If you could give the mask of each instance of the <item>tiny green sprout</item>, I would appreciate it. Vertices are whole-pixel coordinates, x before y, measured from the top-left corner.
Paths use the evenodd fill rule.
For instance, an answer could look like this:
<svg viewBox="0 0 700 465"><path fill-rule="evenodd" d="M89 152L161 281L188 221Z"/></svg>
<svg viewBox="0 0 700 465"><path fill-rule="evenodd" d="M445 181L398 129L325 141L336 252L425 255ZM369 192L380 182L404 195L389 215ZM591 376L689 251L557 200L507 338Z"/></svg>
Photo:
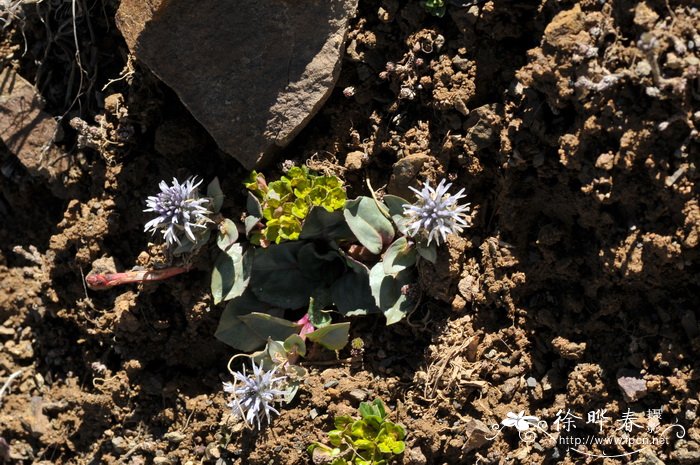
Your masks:
<svg viewBox="0 0 700 465"><path fill-rule="evenodd" d="M445 15L446 9L446 5L445 0L422 0L421 3L427 12L434 16L441 17Z"/></svg>
<svg viewBox="0 0 700 465"><path fill-rule="evenodd" d="M388 421L386 409L381 399L375 399L372 403L362 402L359 408L360 419L347 416L337 416L334 421L336 428L328 433L328 445L315 442L306 449L312 456L313 463L324 463L332 465L387 465L404 452L406 432L404 426Z"/></svg>
<svg viewBox="0 0 700 465"><path fill-rule="evenodd" d="M319 206L330 212L342 209L346 201L346 193L341 180L335 176L322 176L313 174L306 166L293 166L278 180L267 183L263 175L255 171L251 173L244 185L253 194L260 205L260 212L263 217L257 219L264 225L262 229L252 229L250 238L252 243L258 245L273 243L278 244L283 241L297 240L301 232L303 222L313 206Z"/></svg>
<svg viewBox="0 0 700 465"><path fill-rule="evenodd" d="M359 337L357 337L351 340L351 349L357 351L363 350L364 348L364 341Z"/></svg>

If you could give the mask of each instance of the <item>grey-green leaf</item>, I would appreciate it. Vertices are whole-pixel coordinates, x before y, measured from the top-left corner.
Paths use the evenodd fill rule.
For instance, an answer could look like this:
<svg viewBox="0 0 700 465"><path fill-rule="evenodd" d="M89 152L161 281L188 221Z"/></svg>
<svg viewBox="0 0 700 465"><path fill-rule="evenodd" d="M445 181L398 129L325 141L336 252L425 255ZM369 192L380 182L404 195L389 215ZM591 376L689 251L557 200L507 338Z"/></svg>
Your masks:
<svg viewBox="0 0 700 465"><path fill-rule="evenodd" d="M408 220L404 215L404 206L410 203L399 196L388 194L383 197L383 201L387 208L390 216L400 233L406 235L407 233Z"/></svg>
<svg viewBox="0 0 700 465"><path fill-rule="evenodd" d="M312 293L317 284L305 277L297 256L306 243L296 241L285 243L264 248L255 249L251 275L250 286L253 292L260 300L281 308L298 308L303 307L307 304Z"/></svg>
<svg viewBox="0 0 700 465"><path fill-rule="evenodd" d="M359 198L347 201L345 205L344 216L349 227L360 243L364 246L372 253L377 255L381 253L385 245L390 244L394 236L394 230L392 224L381 211L374 199L367 197L359 197Z"/></svg>
<svg viewBox="0 0 700 465"><path fill-rule="evenodd" d="M350 322L344 322L329 325L307 334L307 338L312 341L317 343L330 350L340 350L347 345L349 338L349 334Z"/></svg>
<svg viewBox="0 0 700 465"><path fill-rule="evenodd" d="M247 254L243 254L242 247L238 244L233 244L227 251L220 253L215 262L211 280L211 290L215 304L238 297L243 294L249 283L251 272L251 263Z"/></svg>
<svg viewBox="0 0 700 465"><path fill-rule="evenodd" d="M306 240L322 239L328 241L349 240L353 238L353 234L347 224L341 211L328 212L324 207L313 206L304 221L299 239Z"/></svg>
<svg viewBox="0 0 700 465"><path fill-rule="evenodd" d="M382 262L383 261L384 273L390 275L395 275L402 271L415 265L416 259L416 249L408 243L407 237L400 237L390 246L384 254Z"/></svg>
<svg viewBox="0 0 700 465"><path fill-rule="evenodd" d="M218 213L222 207L225 195L224 195L219 182L218 177L215 177L209 184L207 187L207 197L211 198L212 204L212 213Z"/></svg>
<svg viewBox="0 0 700 465"><path fill-rule="evenodd" d="M370 270L369 277L370 285L374 299L377 305L384 314L387 320L387 325L395 323L404 318L407 313L413 306L413 302L409 300L405 292L403 292L403 287L412 283L413 279L413 274L411 269L400 272L394 277L385 273L383 263L379 262Z"/></svg>
<svg viewBox="0 0 700 465"><path fill-rule="evenodd" d="M284 342L284 349L288 354L295 353L302 357L306 356L306 348L305 341L297 334L291 334Z"/></svg>
<svg viewBox="0 0 700 465"><path fill-rule="evenodd" d="M224 219L219 225L219 232L217 238L217 245L221 250L225 252L237 241L239 236L237 227L234 222L228 219Z"/></svg>
<svg viewBox="0 0 700 465"><path fill-rule="evenodd" d="M331 287L331 294L338 310L338 312L346 316L350 316L365 315L371 313L377 313L379 310L372 295L369 280L369 270L363 265L347 256L347 262L351 264L345 274L335 281Z"/></svg>
<svg viewBox="0 0 700 465"><path fill-rule="evenodd" d="M437 247L435 242L433 242L429 245L425 245L420 242L416 242L416 248L419 255L431 263L435 264L437 257Z"/></svg>
<svg viewBox="0 0 700 465"><path fill-rule="evenodd" d="M240 314L233 305L228 304L221 317L215 336L223 342L241 351L249 352L263 347L269 338L275 341L284 340L299 331L299 326L287 320L256 312Z"/></svg>
<svg viewBox="0 0 700 465"><path fill-rule="evenodd" d="M246 208L249 216L253 216L259 218L263 217L262 207L257 197L249 191L247 192Z"/></svg>

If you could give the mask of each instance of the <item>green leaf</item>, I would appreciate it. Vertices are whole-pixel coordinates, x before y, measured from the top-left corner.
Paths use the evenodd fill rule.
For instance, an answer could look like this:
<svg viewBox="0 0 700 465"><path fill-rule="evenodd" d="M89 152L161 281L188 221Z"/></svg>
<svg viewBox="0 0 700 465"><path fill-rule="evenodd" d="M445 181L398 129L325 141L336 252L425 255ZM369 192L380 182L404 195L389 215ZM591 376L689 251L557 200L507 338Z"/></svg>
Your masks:
<svg viewBox="0 0 700 465"><path fill-rule="evenodd" d="M212 208L212 213L218 213L222 207L225 196L222 191L219 182L218 177L215 177L209 184L207 187L207 197L211 198Z"/></svg>
<svg viewBox="0 0 700 465"><path fill-rule="evenodd" d="M342 415L340 416L336 416L334 420L334 424L337 429L341 430L345 429L346 426L354 422L355 420L350 416L346 415Z"/></svg>
<svg viewBox="0 0 700 465"><path fill-rule="evenodd" d="M249 216L260 218L264 217L263 216L263 212L261 204L258 198L252 193L249 190L247 193L246 208Z"/></svg>
<svg viewBox="0 0 700 465"><path fill-rule="evenodd" d="M324 208L315 206L311 208L303 224L301 233L299 238L303 240L311 240L320 239L328 241L335 240L333 241L350 240L354 237L344 218L343 213L339 211L329 212Z"/></svg>
<svg viewBox="0 0 700 465"><path fill-rule="evenodd" d="M331 324L317 329L312 332L307 334L307 338L313 342L315 342L330 350L340 350L348 344L350 324L348 321L343 323Z"/></svg>
<svg viewBox="0 0 700 465"><path fill-rule="evenodd" d="M360 414L363 419L376 418L380 424L386 417L386 410L384 405L381 399L377 398L371 402L361 402L358 410Z"/></svg>
<svg viewBox="0 0 700 465"><path fill-rule="evenodd" d="M400 237L388 248L384 255L382 260L385 274L395 276L400 272L415 265L416 259L416 251L414 247L409 246L408 241L405 237Z"/></svg>
<svg viewBox="0 0 700 465"><path fill-rule="evenodd" d="M412 269L408 269L400 272L395 276L385 274L383 262L379 262L370 270L369 277L369 281L373 296L377 305L384 314L387 320L387 325L393 324L404 318L408 311L412 308L413 304L402 291L403 287L412 283L413 279Z"/></svg>
<svg viewBox="0 0 700 465"><path fill-rule="evenodd" d="M408 220L404 215L404 206L411 203L402 198L391 194L387 194L383 197L383 201L387 208L389 215L401 234L407 235L407 230Z"/></svg>
<svg viewBox="0 0 700 465"><path fill-rule="evenodd" d="M260 222L260 218L253 216L247 216L244 221L246 236L250 236L250 233L255 230L258 225Z"/></svg>
<svg viewBox="0 0 700 465"><path fill-rule="evenodd" d="M239 236L237 227L234 222L228 219L224 219L224 221L219 224L219 232L217 238L217 245L221 250L225 252L237 241Z"/></svg>
<svg viewBox="0 0 700 465"><path fill-rule="evenodd" d="M297 334L292 334L285 340L283 345L285 350L288 354L297 354L303 358L306 354L306 348L305 341Z"/></svg>
<svg viewBox="0 0 700 465"><path fill-rule="evenodd" d="M435 264L437 257L437 247L435 242L433 242L429 245L425 245L420 242L416 242L416 248L419 255L431 263Z"/></svg>
<svg viewBox="0 0 700 465"><path fill-rule="evenodd" d="M313 296L310 301L307 313L309 317L309 320L314 327L315 328L321 328L327 326L331 323L332 318L329 311L323 310L321 306L317 305L317 301Z"/></svg>
<svg viewBox="0 0 700 465"><path fill-rule="evenodd" d="M325 249L323 245L318 243L310 242L303 245L298 254L298 262L303 274L305 278L313 282L317 286L326 286L330 285L340 276L344 269L344 263L339 253L334 250Z"/></svg>
<svg viewBox="0 0 700 465"><path fill-rule="evenodd" d="M306 305L317 283L313 282L306 277L300 266L298 259L299 251L307 244L300 242L290 242L276 245L265 248L254 249L253 262L250 282L250 286L254 294L261 300L281 308L300 308Z"/></svg>
<svg viewBox="0 0 700 465"><path fill-rule="evenodd" d="M331 293L333 301L336 305L338 312L346 316L354 316L380 312L380 310L376 304L370 287L369 274L369 270L363 265L355 261L349 257L346 257L346 262L352 266L338 279L331 286Z"/></svg>
<svg viewBox="0 0 700 465"><path fill-rule="evenodd" d="M249 254L244 254L240 244L233 244L227 251L219 254L214 264L211 281L211 291L215 304L238 297L243 294L249 283L251 271L251 262L249 259Z"/></svg>
<svg viewBox="0 0 700 465"><path fill-rule="evenodd" d="M388 245L394 237L394 229L389 220L383 215L373 198L366 197L360 197L353 200L347 201L345 205L344 216L349 227L362 245L366 247L370 252L376 255L381 253L385 245Z"/></svg>
<svg viewBox="0 0 700 465"><path fill-rule="evenodd" d="M268 339L276 340L284 340L299 331L299 326L287 320L262 313L255 312L249 313L240 313L232 302L227 305L221 317L215 336L224 343L244 352L250 352L264 346Z"/></svg>

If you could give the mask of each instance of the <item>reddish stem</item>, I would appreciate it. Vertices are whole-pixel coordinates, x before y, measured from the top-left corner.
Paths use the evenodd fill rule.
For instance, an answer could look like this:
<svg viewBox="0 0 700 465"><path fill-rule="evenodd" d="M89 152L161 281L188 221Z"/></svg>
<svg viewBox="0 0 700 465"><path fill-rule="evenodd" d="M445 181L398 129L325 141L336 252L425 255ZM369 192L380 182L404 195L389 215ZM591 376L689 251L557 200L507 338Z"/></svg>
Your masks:
<svg viewBox="0 0 700 465"><path fill-rule="evenodd" d="M119 273L96 274L88 275L85 279L88 288L92 290L105 290L117 286L125 284L155 281L163 280L182 273L189 271L189 267L173 267L155 270L128 271Z"/></svg>

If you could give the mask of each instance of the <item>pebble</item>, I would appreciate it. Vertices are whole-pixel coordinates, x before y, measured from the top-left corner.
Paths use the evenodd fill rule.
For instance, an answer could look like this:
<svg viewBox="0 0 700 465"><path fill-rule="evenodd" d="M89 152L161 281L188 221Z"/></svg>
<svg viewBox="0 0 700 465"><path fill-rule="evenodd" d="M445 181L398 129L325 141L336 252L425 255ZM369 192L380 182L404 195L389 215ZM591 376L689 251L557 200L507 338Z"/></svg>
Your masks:
<svg viewBox="0 0 700 465"><path fill-rule="evenodd" d="M526 379L526 383L529 388L535 388L537 385L537 380L533 377L529 377Z"/></svg>
<svg viewBox="0 0 700 465"><path fill-rule="evenodd" d="M315 419L319 414L317 409L315 408L314 408L310 410L309 415L310 419Z"/></svg>
<svg viewBox="0 0 700 465"><path fill-rule="evenodd" d="M626 370L621 370L618 374L617 382L622 392L624 399L628 402L635 402L647 395L647 388L645 380L637 375Z"/></svg>
<svg viewBox="0 0 700 465"><path fill-rule="evenodd" d="M414 447L406 451L405 457L403 463L407 465L427 465L427 459L419 447Z"/></svg>
<svg viewBox="0 0 700 465"><path fill-rule="evenodd" d="M164 437L166 440L172 443L177 444L181 442L185 439L186 435L179 431L172 431L165 434Z"/></svg>
<svg viewBox="0 0 700 465"><path fill-rule="evenodd" d="M362 402L366 400L369 394L365 391L360 389L354 389L348 392L349 397L360 402Z"/></svg>
<svg viewBox="0 0 700 465"><path fill-rule="evenodd" d="M111 444L113 449L116 454L123 454L127 449L127 442L124 438L120 436L116 436L111 439Z"/></svg>
<svg viewBox="0 0 700 465"><path fill-rule="evenodd" d="M333 379L325 383L323 387L326 389L335 387L336 386L340 383L338 382L340 381Z"/></svg>

